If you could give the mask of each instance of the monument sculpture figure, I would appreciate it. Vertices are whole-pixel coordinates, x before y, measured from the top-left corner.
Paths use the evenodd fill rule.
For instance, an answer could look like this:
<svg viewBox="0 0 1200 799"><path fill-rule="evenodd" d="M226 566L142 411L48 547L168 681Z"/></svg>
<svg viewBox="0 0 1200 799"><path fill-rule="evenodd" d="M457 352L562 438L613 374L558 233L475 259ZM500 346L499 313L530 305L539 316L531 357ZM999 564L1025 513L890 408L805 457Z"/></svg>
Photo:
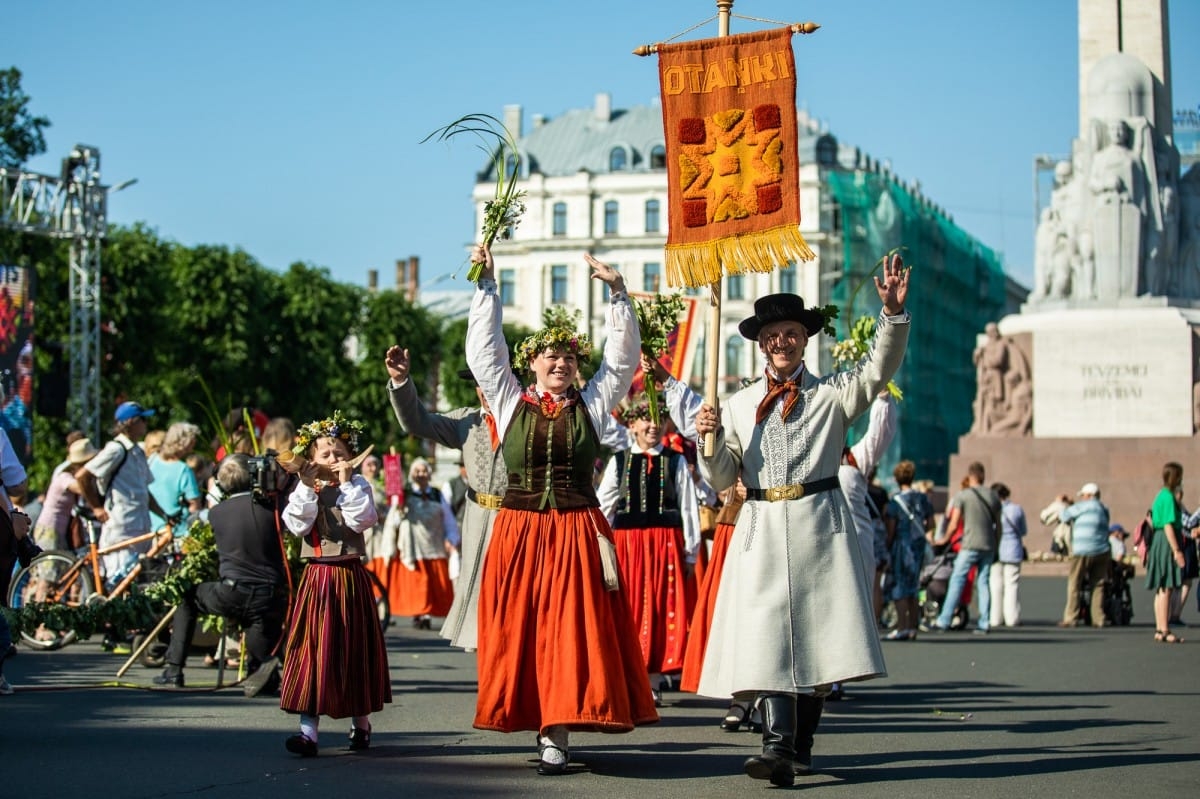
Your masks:
<svg viewBox="0 0 1200 799"><path fill-rule="evenodd" d="M1136 296L1138 290L1137 281L1142 265L1142 229L1146 211L1145 176L1140 160L1131 148L1130 129L1122 120L1110 120L1107 126L1108 142L1093 155L1089 185L1094 201L1093 222L1093 238L1097 275L1102 276L1096 292L1100 297Z"/></svg>
<svg viewBox="0 0 1200 799"><path fill-rule="evenodd" d="M977 373L977 393L974 405L974 423L970 432L977 435L1026 434L1032 430L1032 377L1028 362L1018 347L1009 339L1002 338L996 323L988 323L985 329L986 341L976 349L974 356Z"/></svg>

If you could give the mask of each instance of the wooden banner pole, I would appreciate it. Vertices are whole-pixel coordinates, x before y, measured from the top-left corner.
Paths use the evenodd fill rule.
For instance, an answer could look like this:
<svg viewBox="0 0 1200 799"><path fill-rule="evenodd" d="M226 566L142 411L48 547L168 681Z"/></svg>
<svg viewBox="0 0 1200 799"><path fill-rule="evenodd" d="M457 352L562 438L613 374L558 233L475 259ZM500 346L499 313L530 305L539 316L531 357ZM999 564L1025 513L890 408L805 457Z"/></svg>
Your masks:
<svg viewBox="0 0 1200 799"><path fill-rule="evenodd" d="M718 406L718 390L722 318L721 314L723 283L723 279L719 276L710 286L710 308L706 352L705 402L716 410ZM734 0L716 0L718 12L718 37L727 37L730 33L730 16ZM715 432L705 433L703 444L703 453L706 458L715 455Z"/></svg>

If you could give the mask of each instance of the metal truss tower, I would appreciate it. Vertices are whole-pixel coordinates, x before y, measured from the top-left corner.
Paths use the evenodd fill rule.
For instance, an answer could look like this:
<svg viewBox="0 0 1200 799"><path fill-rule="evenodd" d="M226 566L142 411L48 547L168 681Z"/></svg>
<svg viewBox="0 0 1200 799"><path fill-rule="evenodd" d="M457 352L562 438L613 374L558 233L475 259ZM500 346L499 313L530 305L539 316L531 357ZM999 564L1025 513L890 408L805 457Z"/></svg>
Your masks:
<svg viewBox="0 0 1200 799"><path fill-rule="evenodd" d="M38 235L71 240L69 284L70 319L69 330L70 391L68 412L74 426L89 435L93 441L100 441L100 286L102 242L106 234L106 216L108 188L100 183L100 153L98 148L80 144L63 160L61 175L56 177L0 167L0 227Z"/></svg>

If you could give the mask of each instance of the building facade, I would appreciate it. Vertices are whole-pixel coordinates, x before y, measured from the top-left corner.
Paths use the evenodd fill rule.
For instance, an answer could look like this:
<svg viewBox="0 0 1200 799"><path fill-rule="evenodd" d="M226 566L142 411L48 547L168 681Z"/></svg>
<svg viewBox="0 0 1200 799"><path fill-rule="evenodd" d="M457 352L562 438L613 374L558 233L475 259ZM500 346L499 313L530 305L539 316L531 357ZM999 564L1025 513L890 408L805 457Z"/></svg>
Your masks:
<svg viewBox="0 0 1200 799"><path fill-rule="evenodd" d="M908 399L902 408L900 431L884 468L901 457L917 460L921 476L944 482L946 463L958 436L969 428L976 380L972 360L976 334L1023 298L1024 289L1006 277L997 255L955 226L945 213L856 148L842 145L801 112L799 122L801 232L817 257L810 262L725 278L718 334L719 396L730 394L745 379L760 375L764 364L755 344L740 337L736 324L753 313L754 298L779 291L800 294L810 306L838 303L843 308L837 331L844 336L852 317L879 310L869 274L883 254L901 246L906 261L922 271L910 302L915 317L909 354L898 380ZM687 362L689 383L701 390L710 335L708 288L686 289L667 286L662 264L667 235L667 177L661 107L653 105L613 110L608 94L598 94L592 108L571 110L552 120L536 115L526 131L520 106L506 106L504 122L518 145L520 188L525 191L526 212L509 239L497 242L493 250L506 321L539 327L543 308L556 304L580 312L593 338L602 333L605 286L591 279L582 255L585 251L621 270L631 292L683 292L699 300L702 324ZM818 374L832 369L828 336L812 339L806 359ZM495 176L490 169L478 175L473 194L478 221L494 192Z"/></svg>

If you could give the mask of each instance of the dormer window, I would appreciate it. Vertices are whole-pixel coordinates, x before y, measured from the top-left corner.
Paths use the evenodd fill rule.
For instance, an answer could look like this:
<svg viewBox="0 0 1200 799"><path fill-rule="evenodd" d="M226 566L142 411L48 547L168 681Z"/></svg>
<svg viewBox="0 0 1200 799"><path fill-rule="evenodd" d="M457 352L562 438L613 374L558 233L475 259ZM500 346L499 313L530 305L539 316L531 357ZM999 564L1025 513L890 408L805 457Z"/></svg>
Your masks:
<svg viewBox="0 0 1200 799"><path fill-rule="evenodd" d="M626 170L628 162L628 154L624 147L615 147L610 151L609 162L609 169L613 172Z"/></svg>

